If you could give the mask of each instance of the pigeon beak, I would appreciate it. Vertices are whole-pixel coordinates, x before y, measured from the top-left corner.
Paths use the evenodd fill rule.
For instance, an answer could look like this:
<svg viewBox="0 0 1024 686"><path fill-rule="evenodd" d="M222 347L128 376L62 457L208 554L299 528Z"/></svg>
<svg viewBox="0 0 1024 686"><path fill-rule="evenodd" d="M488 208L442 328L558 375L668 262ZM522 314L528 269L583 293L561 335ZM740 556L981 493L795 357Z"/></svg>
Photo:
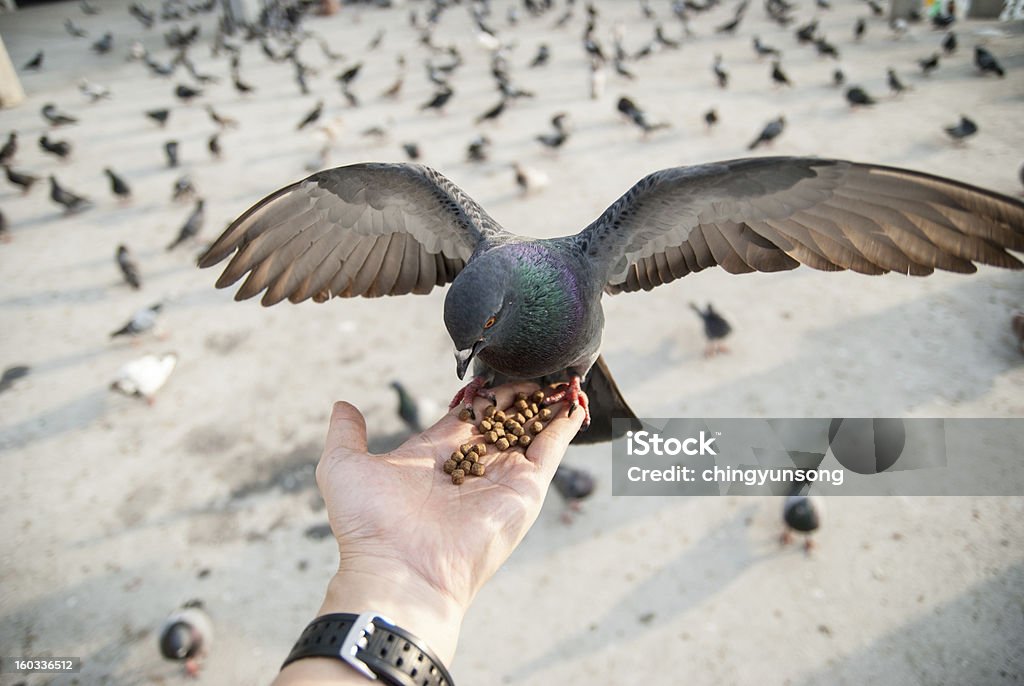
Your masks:
<svg viewBox="0 0 1024 686"><path fill-rule="evenodd" d="M456 350L455 355L457 363L457 375L460 380L463 379L470 364L476 355L483 346L483 339L478 339L471 348L462 350Z"/></svg>

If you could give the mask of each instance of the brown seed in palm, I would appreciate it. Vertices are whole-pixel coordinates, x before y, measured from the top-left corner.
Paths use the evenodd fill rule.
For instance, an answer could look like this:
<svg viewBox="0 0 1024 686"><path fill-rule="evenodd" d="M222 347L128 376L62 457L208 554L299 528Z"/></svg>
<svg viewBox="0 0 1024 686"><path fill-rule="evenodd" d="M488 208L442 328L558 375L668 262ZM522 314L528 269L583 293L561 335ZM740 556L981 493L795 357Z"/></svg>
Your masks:
<svg viewBox="0 0 1024 686"><path fill-rule="evenodd" d="M500 451L508 450L510 444L508 439L504 437L498 439L495 443L496 448Z"/></svg>
<svg viewBox="0 0 1024 686"><path fill-rule="evenodd" d="M497 432L492 430L485 435L485 441L488 443L493 443L498 440L498 436Z"/></svg>
<svg viewBox="0 0 1024 686"><path fill-rule="evenodd" d="M518 438L518 444L524 448L529 446L532 441L532 437L528 434L526 434Z"/></svg>
<svg viewBox="0 0 1024 686"><path fill-rule="evenodd" d="M517 437L524 435L525 431L522 426L518 426L513 429L512 433Z"/></svg>
<svg viewBox="0 0 1024 686"><path fill-rule="evenodd" d="M539 412L539 408L538 404L534 402L535 403L531 403L529 408L534 415L535 415Z"/></svg>
<svg viewBox="0 0 1024 686"><path fill-rule="evenodd" d="M523 400L523 401L527 399L527 394L522 392L520 392L516 394L515 399L517 402Z"/></svg>
<svg viewBox="0 0 1024 686"><path fill-rule="evenodd" d="M529 424L529 431L534 434L538 434L543 430L544 426L541 421L536 421Z"/></svg>
<svg viewBox="0 0 1024 686"><path fill-rule="evenodd" d="M543 402L545 397L545 393L541 390L536 390L531 396L531 400L535 403L539 403Z"/></svg>
<svg viewBox="0 0 1024 686"><path fill-rule="evenodd" d="M526 422L526 417L521 413L517 413L515 416L515 421L516 419L517 423L522 424Z"/></svg>
<svg viewBox="0 0 1024 686"><path fill-rule="evenodd" d="M472 444L466 443L467 444L462 444L460 447L460 451L461 455L466 455L472 448Z"/></svg>
<svg viewBox="0 0 1024 686"><path fill-rule="evenodd" d="M489 419L485 419L480 422L479 428L482 432L486 432L490 431L493 427L493 423Z"/></svg>
<svg viewBox="0 0 1024 686"><path fill-rule="evenodd" d="M457 467L465 472L468 472L471 467L472 463L468 460L462 460Z"/></svg>
<svg viewBox="0 0 1024 686"><path fill-rule="evenodd" d="M471 474L478 477L485 475L485 466L481 463L476 463L472 465Z"/></svg>
<svg viewBox="0 0 1024 686"><path fill-rule="evenodd" d="M493 405L487 405L482 412L484 418L489 419L494 415L496 411L496 407Z"/></svg>
<svg viewBox="0 0 1024 686"><path fill-rule="evenodd" d="M511 434L504 437L509 443L509 447L512 448L516 446L518 441L517 436Z"/></svg>
<svg viewBox="0 0 1024 686"><path fill-rule="evenodd" d="M494 419L500 422L504 422L506 419L506 415L504 411L498 410L493 415Z"/></svg>
<svg viewBox="0 0 1024 686"><path fill-rule="evenodd" d="M472 411L468 408L463 408L460 412L458 416L460 420L464 422L469 421L472 417Z"/></svg>
<svg viewBox="0 0 1024 686"><path fill-rule="evenodd" d="M497 426L496 424L494 431L497 433L498 437L505 435L505 429L503 424L498 424Z"/></svg>
<svg viewBox="0 0 1024 686"><path fill-rule="evenodd" d="M453 484L457 485L461 485L465 480L465 471L461 469L455 469L452 473L452 480Z"/></svg>
<svg viewBox="0 0 1024 686"><path fill-rule="evenodd" d="M461 451L456 451L451 454L450 459L456 461L454 462L458 462L462 460L462 455Z"/></svg>
<svg viewBox="0 0 1024 686"><path fill-rule="evenodd" d="M546 408L542 408L538 414L539 419L545 421L549 420L553 414L550 409L545 407Z"/></svg>
<svg viewBox="0 0 1024 686"><path fill-rule="evenodd" d="M516 409L521 411L530 407L525 397L523 399L519 399L515 402L514 406Z"/></svg>
<svg viewBox="0 0 1024 686"><path fill-rule="evenodd" d="M477 455L481 457L487 454L487 450L486 445L482 444L477 444L475 447L475 451Z"/></svg>
<svg viewBox="0 0 1024 686"><path fill-rule="evenodd" d="M535 416L535 412L534 412L528 408L524 410L523 410L521 414L523 415L526 420L528 420L534 417Z"/></svg>
<svg viewBox="0 0 1024 686"><path fill-rule="evenodd" d="M453 460L450 459L445 461L443 465L443 471L447 474L452 474L456 467L457 467L457 463Z"/></svg>
<svg viewBox="0 0 1024 686"><path fill-rule="evenodd" d="M504 422L503 426L506 431L509 431L519 424L514 418L508 420Z"/></svg>

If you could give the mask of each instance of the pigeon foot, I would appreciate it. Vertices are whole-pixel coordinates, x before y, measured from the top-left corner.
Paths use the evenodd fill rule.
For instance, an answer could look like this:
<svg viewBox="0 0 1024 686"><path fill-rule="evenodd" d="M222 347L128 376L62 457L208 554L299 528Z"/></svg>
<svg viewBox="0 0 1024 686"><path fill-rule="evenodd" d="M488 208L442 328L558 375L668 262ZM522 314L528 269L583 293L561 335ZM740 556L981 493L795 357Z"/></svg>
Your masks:
<svg viewBox="0 0 1024 686"><path fill-rule="evenodd" d="M584 420L580 430L584 431L588 429L591 422L591 418L589 408L589 403L582 391L580 383L580 375L572 374L568 383L564 383L560 385L558 390L548 395L544 400L545 405L564 401L568 401L570 406L568 414L571 416L578 407L582 409L584 413Z"/></svg>
<svg viewBox="0 0 1024 686"><path fill-rule="evenodd" d="M454 397L449 405L449 409L453 409L460 403L469 410L471 417L473 414L472 404L476 397L483 397L494 401L494 396L493 392L486 388L487 380L484 376L475 376L472 380L461 389Z"/></svg>

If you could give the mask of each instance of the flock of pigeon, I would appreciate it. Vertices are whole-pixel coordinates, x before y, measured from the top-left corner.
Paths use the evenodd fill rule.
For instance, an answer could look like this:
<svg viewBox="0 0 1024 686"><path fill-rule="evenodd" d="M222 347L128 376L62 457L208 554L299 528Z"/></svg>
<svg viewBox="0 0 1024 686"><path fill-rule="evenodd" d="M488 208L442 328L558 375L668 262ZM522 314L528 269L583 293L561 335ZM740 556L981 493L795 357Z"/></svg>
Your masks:
<svg viewBox="0 0 1024 686"><path fill-rule="evenodd" d="M635 64L680 49L702 29L726 36L740 36L751 0L739 0L729 21L717 26L701 26L701 16L720 5L722 0L638 0L637 10L649 24L651 38L638 47L627 48L622 31L604 21L599 6L585 1L524 0L513 2L434 0L409 5L408 21L420 40L407 51L423 55L422 69L435 90L427 100L410 103L402 99L412 57L398 56L392 81L373 87L359 82L363 67L387 36L383 30L370 37L361 60L348 62L334 80L346 107L357 108L369 97L392 103L396 111L415 110L419 116L443 116L445 109L460 105L459 74L469 58L455 45L438 45L434 35L447 14L460 7L471 14L479 44L485 47L495 91L493 104L473 118L478 129L467 134L466 162L483 163L498 154L484 128L514 113L517 101L536 97L524 86L511 55L530 22L548 22L565 31L561 44L540 44L522 69L543 70L556 51L577 52L592 100L602 99L610 74L626 85L636 79ZM302 59L302 46L315 45L329 65L345 60L325 39L304 25L315 6L312 2L270 2L255 22L240 22L225 14L217 18L212 38L204 41L202 17L222 11L215 1L164 0L156 11L137 0L126 9L143 32L161 28L170 59L152 53L131 36L117 36L103 28L102 12L85 0L78 4L85 19L67 17L63 25L68 34L98 55L116 55L119 51L157 79L164 79L178 106L139 112L151 125L172 135L176 109L197 107L212 89L225 88L216 74L202 72L192 58L201 49L209 49L212 59L223 62L230 86L242 102L260 89L258 64L247 65L248 75L243 75L243 58L251 59L256 44L264 60L292 67L297 96L314 95L318 70ZM27 143L14 131L8 132L0 156L8 181L26 195L46 176L51 200L67 215L102 210L101 203L60 183L56 168L73 160L74 141L59 137L66 131L87 128L89 112L68 111L48 102L39 113L49 130L38 138L38 147L58 163L48 174L24 167L19 160L19 148ZM192 603L174 613L163 626L159 647L166 658L184 661L191 674L212 637L212 627L200 604ZM917 22L929 22L936 31L937 51L920 59L917 68L925 79L947 61L963 59L953 14L939 13L927 18L915 16L886 23L888 37L900 38ZM792 30L797 49L813 49L821 58L839 63L842 46L822 33L819 19L797 24L798 6L786 0L765 0L763 10L772 22ZM113 389L151 401L173 371L176 354L146 355L126 364L111 383ZM176 172L170 194L171 202L193 202L193 207L166 248L169 252L195 242L204 227L206 203L189 174ZM340 124L324 114L332 109L325 95L294 126L296 137L313 130L326 141L308 168L312 171L325 167L340 138ZM790 528L807 534L820 526L820 512L798 484L785 506L785 520ZM615 111L645 138L674 125L672 121L655 121L633 96L623 94L615 98ZM594 491L594 479L587 471L561 467L553 484L573 509ZM691 305L704 324L708 357L728 351L723 343L733 328L710 303L704 308ZM554 153L571 147L573 124L567 112L553 112L548 129L535 133L536 144ZM786 72L782 49L749 35L755 57L769 60L768 80L777 88L799 88ZM111 332L111 338L155 335L164 300L138 311ZM126 244L111 246L114 260L128 289L143 289L145 270ZM877 106L882 98L848 82L842 68L834 66L831 80L852 108ZM212 159L224 155L220 135L241 125L206 102L203 107L215 131L204 142ZM981 44L969 49L979 78L1003 78L1006 72L997 55ZM544 172L511 159L508 165L522 194L538 190L548 183ZM98 163L94 173L106 176L113 202L133 203L132 179ZM774 143L786 130L786 117L783 113L769 120L748 145L751 150ZM847 40L860 41L882 24L883 9L873 0L865 1L873 20L857 19ZM398 413L411 432L422 428L414 399L397 381ZM709 88L730 89L730 72L722 56L716 53L710 64ZM84 78L77 86L88 104L113 98L113 89ZM979 124L965 114L944 129L958 144L976 133ZM181 140L170 136L162 146L167 169L181 169ZM48 68L45 45L20 69L23 79ZM31 371L21 364L4 371L0 393ZM886 79L893 97L909 90L895 68L889 68ZM366 140L387 141L389 133L384 124L359 132ZM402 141L399 145L411 162L423 157L418 141ZM721 116L714 107L701 114L708 131L719 124ZM14 237L5 215L0 210L0 238L7 241ZM830 10L829 0L816 0L816 14ZM1024 327L1015 325L1024 346Z"/></svg>

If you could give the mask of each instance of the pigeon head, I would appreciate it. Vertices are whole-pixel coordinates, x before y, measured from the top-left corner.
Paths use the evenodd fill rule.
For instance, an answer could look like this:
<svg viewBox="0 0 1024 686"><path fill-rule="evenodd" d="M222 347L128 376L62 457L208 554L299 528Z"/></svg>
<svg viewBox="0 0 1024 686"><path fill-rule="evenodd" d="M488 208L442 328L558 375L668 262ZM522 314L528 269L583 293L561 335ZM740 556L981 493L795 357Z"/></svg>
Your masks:
<svg viewBox="0 0 1024 686"><path fill-rule="evenodd" d="M814 503L810 497L804 496L790 496L784 510L784 520L789 527L799 532L809 532L817 530L820 525L820 517Z"/></svg>
<svg viewBox="0 0 1024 686"><path fill-rule="evenodd" d="M192 630L187 623L178 621L167 627L160 637L160 647L161 653L165 658L175 660L183 660L193 655L197 651L198 646Z"/></svg>
<svg viewBox="0 0 1024 686"><path fill-rule="evenodd" d="M515 322L516 301L513 286L515 265L508 262L502 251L493 251L471 261L455 280L445 300L444 315L445 325L456 348L457 374L462 379L474 358L490 344L499 341Z"/></svg>

